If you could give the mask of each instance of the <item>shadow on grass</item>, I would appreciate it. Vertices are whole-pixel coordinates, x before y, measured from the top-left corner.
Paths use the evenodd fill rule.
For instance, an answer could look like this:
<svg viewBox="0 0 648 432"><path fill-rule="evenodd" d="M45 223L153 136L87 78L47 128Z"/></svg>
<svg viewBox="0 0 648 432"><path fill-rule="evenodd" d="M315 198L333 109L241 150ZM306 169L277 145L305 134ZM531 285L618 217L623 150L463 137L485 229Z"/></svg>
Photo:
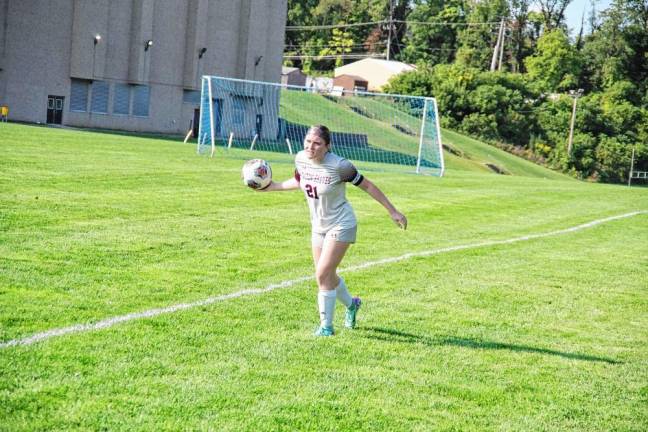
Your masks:
<svg viewBox="0 0 648 432"><path fill-rule="evenodd" d="M616 360L603 357L558 351L549 349L497 342L487 341L469 338L463 338L451 336L445 336L431 337L412 334L393 329L376 327L370 327L356 329L366 333L364 337L391 342L414 343L423 344L429 346L436 346L447 345L486 350L507 350L517 352L524 352L558 356L565 358L585 361L602 362L610 364L622 364L622 362Z"/></svg>

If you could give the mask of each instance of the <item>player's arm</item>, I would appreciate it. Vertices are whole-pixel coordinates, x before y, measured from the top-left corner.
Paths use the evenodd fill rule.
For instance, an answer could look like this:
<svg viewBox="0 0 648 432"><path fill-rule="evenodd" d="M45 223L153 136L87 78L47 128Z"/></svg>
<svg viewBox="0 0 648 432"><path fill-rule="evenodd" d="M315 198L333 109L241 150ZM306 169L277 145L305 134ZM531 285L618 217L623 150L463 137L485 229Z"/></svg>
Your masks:
<svg viewBox="0 0 648 432"><path fill-rule="evenodd" d="M270 185L260 191L266 192L269 191L283 191L294 190L299 188L299 183L297 179L293 177L289 179L282 182L277 182L271 181Z"/></svg>
<svg viewBox="0 0 648 432"><path fill-rule="evenodd" d="M367 193L384 207L388 212L393 221L403 229L407 229L407 218L397 210L385 195L380 189L365 177L363 177L361 181L357 186Z"/></svg>

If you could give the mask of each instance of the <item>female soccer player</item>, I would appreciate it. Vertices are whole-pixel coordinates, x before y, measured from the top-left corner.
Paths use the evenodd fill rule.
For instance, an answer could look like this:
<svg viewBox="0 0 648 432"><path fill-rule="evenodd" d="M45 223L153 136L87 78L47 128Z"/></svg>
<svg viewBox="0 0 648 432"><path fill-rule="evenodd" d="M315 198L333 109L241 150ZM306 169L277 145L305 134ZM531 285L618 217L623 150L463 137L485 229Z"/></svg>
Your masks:
<svg viewBox="0 0 648 432"><path fill-rule="evenodd" d="M316 271L315 275L318 286L318 303L320 314L320 325L314 335L319 336L330 336L334 334L333 321L336 297L346 306L345 327L350 328L355 327L357 313L362 301L357 297L352 298L343 279L337 275L337 269L350 245L356 241L357 223L353 210L345 195L346 182L349 182L363 190L385 207L393 221L403 229L407 227L407 218L395 208L381 190L357 171L351 162L331 152L330 131L326 126L317 125L310 128L305 138L304 149L297 154L295 160L296 168L294 178L278 183L273 181L264 191L282 191L302 188L310 209L312 229L312 252Z"/></svg>

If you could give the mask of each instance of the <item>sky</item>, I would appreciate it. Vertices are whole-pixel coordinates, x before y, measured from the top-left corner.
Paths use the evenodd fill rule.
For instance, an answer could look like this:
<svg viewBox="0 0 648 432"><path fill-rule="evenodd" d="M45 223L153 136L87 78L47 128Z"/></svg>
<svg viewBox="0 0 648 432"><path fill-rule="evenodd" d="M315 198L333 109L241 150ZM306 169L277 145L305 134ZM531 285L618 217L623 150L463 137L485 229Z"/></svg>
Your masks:
<svg viewBox="0 0 648 432"><path fill-rule="evenodd" d="M575 37L580 29L583 10L585 10L585 29L587 33L589 30L587 22L591 8L591 0L572 0L568 6L565 13L567 25L570 29L570 34ZM611 4L611 0L595 0L597 13L607 8Z"/></svg>

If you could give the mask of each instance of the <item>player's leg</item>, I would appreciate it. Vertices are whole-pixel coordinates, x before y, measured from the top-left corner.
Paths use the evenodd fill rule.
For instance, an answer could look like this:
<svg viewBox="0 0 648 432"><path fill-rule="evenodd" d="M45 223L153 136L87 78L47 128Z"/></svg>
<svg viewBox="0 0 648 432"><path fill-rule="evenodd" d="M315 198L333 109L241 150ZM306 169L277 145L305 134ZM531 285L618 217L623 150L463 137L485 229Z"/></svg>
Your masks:
<svg viewBox="0 0 648 432"><path fill-rule="evenodd" d="M336 295L336 288L339 283L339 279L336 273L338 267L351 243L337 241L327 237L320 252L316 267L316 278L318 285L318 303L320 314L320 327L316 333L318 335L333 335L333 321L335 309ZM314 256L318 252L314 250Z"/></svg>
<svg viewBox="0 0 648 432"><path fill-rule="evenodd" d="M350 328L355 328L357 312L361 305L361 299L358 297L352 297L345 282L344 278L338 275L339 282L335 290L336 298L339 301L346 307L345 318L345 327ZM316 268L322 251L322 248L318 246L313 246L312 250L314 263Z"/></svg>
<svg viewBox="0 0 648 432"><path fill-rule="evenodd" d="M325 238L325 234L323 234L312 232L312 253L315 269L317 270L318 263L320 259ZM318 288L318 293L317 300L320 317L326 316L327 303L331 303L328 299L331 293L321 293ZM322 324L322 318L320 318L320 326L315 333L318 336L326 336L333 335L333 330L332 326L328 328L324 327L326 323Z"/></svg>
<svg viewBox="0 0 648 432"><path fill-rule="evenodd" d="M312 249L312 254L315 268L316 270L317 266L322 250L323 240L321 243L317 243L313 242Z"/></svg>
<svg viewBox="0 0 648 432"><path fill-rule="evenodd" d="M352 305L353 299L351 296L342 276L338 275L338 281L337 286L335 289L336 297L344 306L348 307ZM317 271L317 264L322 253L322 249L323 241L322 244L318 244L317 246L313 245L313 261L315 264L315 268Z"/></svg>
<svg viewBox="0 0 648 432"><path fill-rule="evenodd" d="M324 336L333 335L333 330L332 325L327 327L326 326L326 321L327 309L329 310L329 314L333 315L330 304L331 300L330 299L335 292L320 292L318 285L318 292L317 301L320 314L320 326L315 333L318 336ZM313 233L312 252L315 269L317 269L318 263L322 252L322 248L324 239L324 235L317 234ZM334 308L335 297L333 297L333 306Z"/></svg>
<svg viewBox="0 0 648 432"><path fill-rule="evenodd" d="M346 308L345 319L345 327L350 328L355 328L356 320L357 313L362 303L360 298L356 297L352 297L346 285L344 278L338 276L338 284L335 290L337 298L340 302L344 304ZM341 242L354 243L356 240L357 226L350 228L337 230L334 235L337 240Z"/></svg>
<svg viewBox="0 0 648 432"><path fill-rule="evenodd" d="M341 290L340 286L344 286L343 290L346 291L348 298L348 304L345 303L346 308L344 324L346 328L354 329L356 324L357 313L362 303L361 299L358 297L353 297L349 294L343 279L340 277L340 285L337 290L338 296Z"/></svg>
<svg viewBox="0 0 648 432"><path fill-rule="evenodd" d="M337 275L337 269L348 249L351 243L347 242L339 241L327 238L322 248L316 267L316 278L319 289L324 291L335 290L339 282L339 278Z"/></svg>
<svg viewBox="0 0 648 432"><path fill-rule="evenodd" d="M338 275L339 280L336 289L335 288L337 300L341 302L344 306L348 308L352 305L354 300L350 294L348 290L347 286L343 278ZM313 259L316 270L322 252L323 240L321 242L313 243L312 250Z"/></svg>

